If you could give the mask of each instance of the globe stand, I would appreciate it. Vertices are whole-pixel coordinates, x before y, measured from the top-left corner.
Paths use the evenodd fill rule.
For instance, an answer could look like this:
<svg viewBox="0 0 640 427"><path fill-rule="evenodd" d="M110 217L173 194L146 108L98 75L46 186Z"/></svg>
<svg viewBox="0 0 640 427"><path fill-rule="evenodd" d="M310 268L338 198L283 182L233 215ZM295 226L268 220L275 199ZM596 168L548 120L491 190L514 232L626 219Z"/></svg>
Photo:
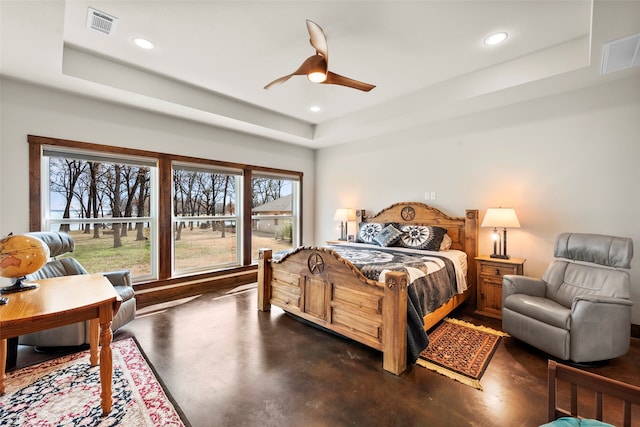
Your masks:
<svg viewBox="0 0 640 427"><path fill-rule="evenodd" d="M0 294L13 293L25 291L34 289L38 288L39 285L35 283L31 284L24 284L23 281L26 278L24 277L17 279L11 286L0 288Z"/></svg>

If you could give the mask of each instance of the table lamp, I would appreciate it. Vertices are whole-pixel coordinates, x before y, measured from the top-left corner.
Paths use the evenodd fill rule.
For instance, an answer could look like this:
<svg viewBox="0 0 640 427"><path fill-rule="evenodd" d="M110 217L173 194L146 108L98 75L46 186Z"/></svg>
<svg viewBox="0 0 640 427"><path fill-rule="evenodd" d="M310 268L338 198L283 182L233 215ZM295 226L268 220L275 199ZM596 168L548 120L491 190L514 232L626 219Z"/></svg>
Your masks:
<svg viewBox="0 0 640 427"><path fill-rule="evenodd" d="M333 220L336 221L340 221L340 226L341 234L339 240L347 240L348 228L348 221L355 221L356 217L355 210L346 208L340 208L336 210Z"/></svg>
<svg viewBox="0 0 640 427"><path fill-rule="evenodd" d="M520 228L520 224L513 208L488 208L482 223L480 227L493 227L492 239L494 240L493 253L489 256L492 258L509 259L510 257L507 253L507 228ZM500 235L497 228L503 228L503 235L502 242L500 242ZM499 248L501 245L501 251Z"/></svg>

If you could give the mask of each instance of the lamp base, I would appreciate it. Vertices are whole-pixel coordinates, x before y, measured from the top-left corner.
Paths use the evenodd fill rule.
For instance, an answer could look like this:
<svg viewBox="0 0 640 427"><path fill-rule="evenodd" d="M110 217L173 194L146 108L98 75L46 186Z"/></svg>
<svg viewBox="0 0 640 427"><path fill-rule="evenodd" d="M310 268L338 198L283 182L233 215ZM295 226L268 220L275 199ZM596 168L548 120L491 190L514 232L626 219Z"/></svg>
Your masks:
<svg viewBox="0 0 640 427"><path fill-rule="evenodd" d="M6 287L0 288L0 294L13 293L25 291L34 289L38 288L39 284L29 284L27 285L23 283L23 278L18 278L13 285Z"/></svg>
<svg viewBox="0 0 640 427"><path fill-rule="evenodd" d="M492 258L505 259L509 259L510 257L509 255L495 254L491 254L490 257Z"/></svg>

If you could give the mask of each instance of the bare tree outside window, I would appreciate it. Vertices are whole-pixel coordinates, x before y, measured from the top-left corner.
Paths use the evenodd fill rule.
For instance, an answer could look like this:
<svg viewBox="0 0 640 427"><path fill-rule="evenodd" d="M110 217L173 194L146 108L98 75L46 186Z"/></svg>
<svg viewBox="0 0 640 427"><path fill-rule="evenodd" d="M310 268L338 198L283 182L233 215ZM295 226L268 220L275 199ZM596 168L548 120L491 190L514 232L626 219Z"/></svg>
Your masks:
<svg viewBox="0 0 640 427"><path fill-rule="evenodd" d="M51 230L69 233L76 243L75 257L90 271L108 271L110 267L129 268L128 261L132 259L138 259L148 265L149 254L144 254L144 245L141 252L130 257L123 257L108 251L130 245L127 231L136 224L135 240L145 243L147 239L144 223L133 219L149 217L150 173L149 167L109 162L92 161L58 156L49 156L49 200L49 222ZM149 265L133 267L139 271L149 272ZM112 265L119 262L123 265ZM93 253L89 255L89 247ZM131 249L127 247L123 252Z"/></svg>

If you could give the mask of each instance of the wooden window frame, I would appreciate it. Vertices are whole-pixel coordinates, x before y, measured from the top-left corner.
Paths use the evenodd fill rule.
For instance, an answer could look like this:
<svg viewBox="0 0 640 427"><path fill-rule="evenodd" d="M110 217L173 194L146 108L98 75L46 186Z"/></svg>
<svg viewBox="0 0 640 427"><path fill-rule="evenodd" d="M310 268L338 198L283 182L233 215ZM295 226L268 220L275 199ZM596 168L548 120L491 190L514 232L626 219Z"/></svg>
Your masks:
<svg viewBox="0 0 640 427"><path fill-rule="evenodd" d="M295 171L201 158L99 144L33 135L28 135L29 151L29 190L30 194L29 211L29 231L40 231L42 224L41 212L42 202L41 182L43 147L57 146L66 148L157 159L158 163L158 202L159 206L158 219L158 259L172 259L172 239L173 233L172 210L164 207L172 206L172 162L199 164L209 166L243 170L243 187L242 200L243 206L241 222L243 231L241 266L203 273L196 273L175 278L171 276L171 262L158 262L158 279L148 282L136 283L136 291L162 286L178 284L182 282L207 279L238 272L257 271L257 264L252 264L251 253L252 236L251 231L252 178L254 173L264 172L289 176L298 180L300 188L298 194L300 206L299 223L300 241L302 241L302 225L303 221L302 208L302 185L303 173Z"/></svg>

